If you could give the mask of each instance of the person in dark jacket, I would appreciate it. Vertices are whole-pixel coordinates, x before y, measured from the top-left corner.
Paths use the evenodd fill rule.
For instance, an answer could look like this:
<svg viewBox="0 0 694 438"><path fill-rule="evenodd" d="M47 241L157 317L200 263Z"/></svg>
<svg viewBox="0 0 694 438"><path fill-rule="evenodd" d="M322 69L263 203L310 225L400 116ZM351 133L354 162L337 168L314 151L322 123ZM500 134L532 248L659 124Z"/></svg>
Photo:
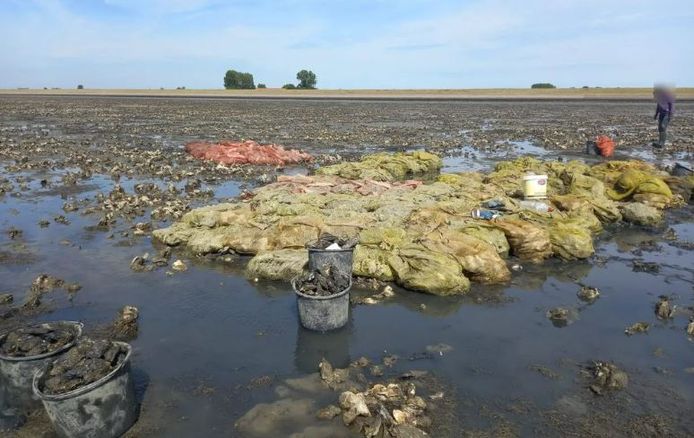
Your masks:
<svg viewBox="0 0 694 438"><path fill-rule="evenodd" d="M659 141L653 143L653 147L664 148L665 146L667 135L667 128L674 114L674 94L669 90L664 87L655 86L653 94L657 104L654 120L658 120Z"/></svg>

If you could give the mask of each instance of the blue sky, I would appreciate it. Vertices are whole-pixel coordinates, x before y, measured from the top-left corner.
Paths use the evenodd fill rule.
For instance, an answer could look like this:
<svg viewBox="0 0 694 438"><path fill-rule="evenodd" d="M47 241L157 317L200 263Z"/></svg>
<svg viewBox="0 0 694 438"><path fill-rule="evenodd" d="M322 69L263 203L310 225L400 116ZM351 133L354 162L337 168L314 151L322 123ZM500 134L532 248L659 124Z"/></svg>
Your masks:
<svg viewBox="0 0 694 438"><path fill-rule="evenodd" d="M694 86L694 0L456 0L121 0L0 0L0 87L74 87L79 83L88 88L151 88L185 86L189 88L221 88L224 72L230 68L253 73L256 81L276 86L295 81L296 72L305 67L317 73L319 88L451 88L526 87L535 82L551 82L561 86L649 86L656 82L670 82L680 86Z"/></svg>

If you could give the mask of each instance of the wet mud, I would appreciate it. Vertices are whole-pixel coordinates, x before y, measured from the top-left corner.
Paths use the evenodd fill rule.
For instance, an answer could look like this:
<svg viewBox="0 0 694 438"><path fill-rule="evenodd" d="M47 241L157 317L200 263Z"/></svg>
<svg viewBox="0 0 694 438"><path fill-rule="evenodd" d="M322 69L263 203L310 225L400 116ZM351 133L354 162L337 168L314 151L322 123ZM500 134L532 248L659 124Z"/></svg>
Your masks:
<svg viewBox="0 0 694 438"><path fill-rule="evenodd" d="M364 436L345 425L338 392L324 387L316 366L324 358L336 369L345 369L363 357L371 358L360 371L365 380L354 394L390 383L412 370L426 371L432 381L414 393L427 403L430 437L491 436L685 437L693 435L694 295L692 206L667 211L658 225L623 224L601 233L595 243L596 255L585 261L551 261L541 266L513 259L511 282L503 285L475 285L465 297L435 297L377 282L355 281L348 325L324 336L300 328L290 281L258 281L245 275L246 256L228 253L199 256L175 250L169 253L151 238L152 230L167 226L193 208L234 198L280 175L305 174L320 166L378 151L406 151L423 147L444 157L444 172L488 170L495 162L526 155L555 159L601 159L582 155L586 141L603 132L617 139L616 157L640 158L667 169L676 162L691 163L694 140L694 104L681 103L672 126L672 148L657 152L647 146L657 133L650 104L559 102L277 102L156 99L1 97L0 112L0 332L33 322L76 319L86 323L86 335L96 337L96 326L133 344L132 366L142 411L128 437L245 436ZM317 157L310 166L222 166L188 157L182 147L189 141L214 141L245 138L302 149ZM38 411L30 414L24 427L4 435L20 437L53 436L47 417ZM292 413L291 417L269 425L266 413ZM252 420L253 435L236 426L243 418Z"/></svg>

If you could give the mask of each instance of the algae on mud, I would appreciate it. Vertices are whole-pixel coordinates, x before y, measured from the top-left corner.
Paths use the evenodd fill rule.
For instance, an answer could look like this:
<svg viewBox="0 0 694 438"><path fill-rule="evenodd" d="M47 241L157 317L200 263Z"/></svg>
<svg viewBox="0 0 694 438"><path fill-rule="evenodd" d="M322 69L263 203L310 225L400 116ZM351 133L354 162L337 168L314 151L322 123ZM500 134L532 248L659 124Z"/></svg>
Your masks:
<svg viewBox="0 0 694 438"><path fill-rule="evenodd" d="M367 155L361 162L346 163L320 168L316 176L284 177L255 191L250 199L192 210L171 227L153 232L154 237L169 245L184 245L194 253L216 253L233 252L254 255L247 270L251 276L272 279L288 278L299 273L305 262L300 254L307 244L325 233L359 240L354 255L354 275L394 282L406 288L438 295L462 294L469 290L470 282L501 283L508 281L511 275L504 257L508 254L535 264L554 256L565 260L586 259L594 253L593 238L603 230L603 224L624 220L643 225L653 224L660 209L682 205L682 195L672 193L668 185L681 186L683 182L641 161L615 161L589 166L581 162L543 161L528 157L498 163L494 171L486 175L471 172L439 175L434 182L395 181L416 175L425 176L441 164L437 156L423 152ZM549 175L548 200L549 212L544 213L523 209L518 200L522 197L521 176L531 172ZM471 218L470 211L490 200L499 200L507 209L498 220L488 221ZM641 202L648 199L660 201L649 206Z"/></svg>

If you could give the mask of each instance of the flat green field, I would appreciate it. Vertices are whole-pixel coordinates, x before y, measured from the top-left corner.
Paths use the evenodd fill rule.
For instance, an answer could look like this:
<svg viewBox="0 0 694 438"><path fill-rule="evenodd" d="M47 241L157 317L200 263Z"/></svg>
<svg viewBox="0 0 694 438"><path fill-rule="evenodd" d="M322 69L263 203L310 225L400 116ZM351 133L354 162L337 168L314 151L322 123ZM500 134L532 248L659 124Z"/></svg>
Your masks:
<svg viewBox="0 0 694 438"><path fill-rule="evenodd" d="M0 95L55 95L78 96L127 96L168 97L225 97L248 98L262 97L269 98L305 98L404 99L567 99L652 99L652 88L596 88L516 89L512 88L498 89L391 89L387 90L371 89L330 89L308 90L260 89L250 90L198 89L177 90L173 89L87 89L82 90L72 89L0 89ZM676 93L678 99L694 99L694 88L680 88Z"/></svg>

